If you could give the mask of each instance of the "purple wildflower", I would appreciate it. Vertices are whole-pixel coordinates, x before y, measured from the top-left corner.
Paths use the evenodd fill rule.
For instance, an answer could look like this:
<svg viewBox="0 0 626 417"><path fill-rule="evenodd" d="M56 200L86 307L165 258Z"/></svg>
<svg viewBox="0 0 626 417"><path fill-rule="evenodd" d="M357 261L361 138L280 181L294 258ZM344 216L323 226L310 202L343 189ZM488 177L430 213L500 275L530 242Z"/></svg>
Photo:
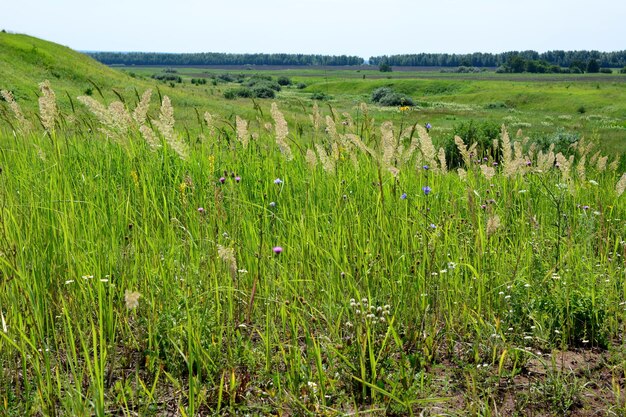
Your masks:
<svg viewBox="0 0 626 417"><path fill-rule="evenodd" d="M241 177L240 176L236 176L235 179L235 180L238 184L241 180Z"/></svg>
<svg viewBox="0 0 626 417"><path fill-rule="evenodd" d="M432 229L436 229L438 227L433 223L432 223L428 226Z"/></svg>
<svg viewBox="0 0 626 417"><path fill-rule="evenodd" d="M224 184L226 180L226 178L224 177L220 177L219 180L220 183Z"/></svg>
<svg viewBox="0 0 626 417"><path fill-rule="evenodd" d="M273 252L278 255L279 254L283 252L283 248L279 246L275 246L277 247L273 247Z"/></svg>
<svg viewBox="0 0 626 417"><path fill-rule="evenodd" d="M200 213L203 214L205 211L206 210L202 207L200 207L196 210Z"/></svg>
<svg viewBox="0 0 626 417"><path fill-rule="evenodd" d="M403 193L400 197L400 199L405 200L407 198L407 194L405 193Z"/></svg>
<svg viewBox="0 0 626 417"><path fill-rule="evenodd" d="M429 166L428 165L424 165L422 168L425 170L429 170Z"/></svg>
<svg viewBox="0 0 626 417"><path fill-rule="evenodd" d="M585 205L581 208L586 211L587 210L590 208L588 205Z"/></svg>
<svg viewBox="0 0 626 417"><path fill-rule="evenodd" d="M423 191L425 195L429 195L430 194L432 190L431 187L427 186L423 186L425 187L422 187L422 191Z"/></svg>
<svg viewBox="0 0 626 417"><path fill-rule="evenodd" d="M281 178L277 178L273 181L275 182L273 183L278 185L283 184L283 180L279 179Z"/></svg>
<svg viewBox="0 0 626 417"><path fill-rule="evenodd" d="M276 207L276 202L273 201L269 203L269 206L273 208Z"/></svg>

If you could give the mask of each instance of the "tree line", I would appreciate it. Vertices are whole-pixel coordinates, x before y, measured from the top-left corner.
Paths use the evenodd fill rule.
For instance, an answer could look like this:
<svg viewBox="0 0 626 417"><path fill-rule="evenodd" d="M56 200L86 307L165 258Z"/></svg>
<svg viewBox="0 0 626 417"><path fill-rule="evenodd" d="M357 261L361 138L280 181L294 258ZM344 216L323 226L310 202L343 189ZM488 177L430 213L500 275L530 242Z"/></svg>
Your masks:
<svg viewBox="0 0 626 417"><path fill-rule="evenodd" d="M87 52L86 54L106 65L152 65L165 66L214 65L276 65L307 66L312 65L335 66L360 65L364 63L364 59L360 57L343 55L338 56L311 54L287 54L283 53L267 54L263 53L245 54L221 53L158 53L136 52Z"/></svg>
<svg viewBox="0 0 626 417"><path fill-rule="evenodd" d="M527 51L514 51L499 53L478 53L464 54L428 53L374 56L369 58L369 65L379 65L383 63L394 66L422 66L445 67L471 66L476 67L502 67L516 57L526 61L541 61L560 67L570 67L581 62L596 61L600 67L606 67L617 68L626 66L626 50L611 52L589 51L584 50L578 51L569 51L557 50L541 53L531 50Z"/></svg>

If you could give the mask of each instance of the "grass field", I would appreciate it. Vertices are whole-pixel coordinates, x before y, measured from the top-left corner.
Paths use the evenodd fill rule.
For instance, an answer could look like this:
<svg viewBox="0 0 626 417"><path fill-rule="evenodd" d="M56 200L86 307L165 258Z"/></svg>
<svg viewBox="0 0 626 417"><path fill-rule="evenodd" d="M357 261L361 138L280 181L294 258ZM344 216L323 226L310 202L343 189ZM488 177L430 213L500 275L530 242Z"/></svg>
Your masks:
<svg viewBox="0 0 626 417"><path fill-rule="evenodd" d="M38 61L31 66L11 55L15 66L0 68L13 74L0 108L0 414L10 416L365 415L617 415L626 414L626 358L623 338L626 313L626 175L619 154L624 111L622 82L583 81L507 79L503 81L424 78L371 80L313 71L286 72L294 82L308 83L304 89L284 88L275 100L223 99L223 92L235 84L191 85L188 80L211 70L179 69L183 85L157 84L148 78L156 69L133 69L134 77L98 65L94 73L60 75L37 87L38 78L54 71ZM445 137L459 121L510 121L494 143L476 145L456 139L451 155ZM374 88L389 84L423 104L410 110L361 105ZM563 147L538 148L533 138L560 128L589 137ZM331 95L330 106L309 100L314 91ZM2 33L0 55L10 51ZM518 136L515 121L528 124Z"/></svg>

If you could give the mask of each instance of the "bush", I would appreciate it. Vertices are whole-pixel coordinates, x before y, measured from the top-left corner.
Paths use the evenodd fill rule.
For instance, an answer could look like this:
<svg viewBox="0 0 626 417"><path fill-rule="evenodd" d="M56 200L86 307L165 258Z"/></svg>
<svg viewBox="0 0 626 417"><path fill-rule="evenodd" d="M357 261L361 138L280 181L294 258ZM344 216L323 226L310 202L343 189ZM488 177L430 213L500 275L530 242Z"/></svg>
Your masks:
<svg viewBox="0 0 626 417"><path fill-rule="evenodd" d="M376 103L382 106L414 106L413 100L409 97L396 92L392 88L388 87L382 87L375 89L372 93L371 98L372 102Z"/></svg>
<svg viewBox="0 0 626 417"><path fill-rule="evenodd" d="M554 152L556 153L560 152L566 155L572 152L570 146L574 143L580 141L580 136L578 133L567 131L560 127L556 132L536 138L534 138L534 141L540 149L545 151L552 145L554 145Z"/></svg>
<svg viewBox="0 0 626 417"><path fill-rule="evenodd" d="M622 74L626 74L626 66L623 67L623 68L619 70L619 73Z"/></svg>
<svg viewBox="0 0 626 417"><path fill-rule="evenodd" d="M276 90L268 86L263 84L260 84L253 87L252 88L252 93L253 97L258 98L275 98L275 92Z"/></svg>
<svg viewBox="0 0 626 417"><path fill-rule="evenodd" d="M383 96L378 103L379 105L384 106L414 106L414 103L412 99L399 93L393 92L393 93Z"/></svg>
<svg viewBox="0 0 626 417"><path fill-rule="evenodd" d="M277 83L282 86L288 86L292 84L292 82L288 77L284 76L281 76L277 78Z"/></svg>
<svg viewBox="0 0 626 417"><path fill-rule="evenodd" d="M330 99L331 97L325 93L321 92L316 92L311 95L311 99L314 100L324 101Z"/></svg>
<svg viewBox="0 0 626 417"><path fill-rule="evenodd" d="M377 103L381 100L383 96L393 93L393 89L389 87L381 87L374 90L371 95L371 101Z"/></svg>
<svg viewBox="0 0 626 417"><path fill-rule="evenodd" d="M296 85L296 87L299 89L303 89L307 87L307 85L305 83L301 82Z"/></svg>
<svg viewBox="0 0 626 417"><path fill-rule="evenodd" d="M600 73L607 74L612 74L613 72L611 68L601 68L600 71Z"/></svg>

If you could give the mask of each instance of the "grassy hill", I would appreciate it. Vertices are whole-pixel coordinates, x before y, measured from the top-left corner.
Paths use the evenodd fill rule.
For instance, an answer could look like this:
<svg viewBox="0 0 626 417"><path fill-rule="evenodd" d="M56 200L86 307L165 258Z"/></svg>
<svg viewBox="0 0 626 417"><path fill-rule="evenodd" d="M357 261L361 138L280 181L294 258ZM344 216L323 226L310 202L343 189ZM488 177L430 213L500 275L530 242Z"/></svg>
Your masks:
<svg viewBox="0 0 626 417"><path fill-rule="evenodd" d="M85 112L81 105L69 102L80 95L91 94L105 105L121 97L132 109L142 92L149 88L155 92L150 115L156 116L157 95L168 95L174 104L177 127L189 136L201 130L201 115L206 111L225 119L232 127L236 114L253 123L263 124L269 121L269 108L272 101L276 101L293 130L305 138L313 135L308 118L316 96L323 98L320 104L326 114L342 115L346 112L357 118L359 102L370 102L371 91L380 87L389 87L412 98L417 105L406 114L393 107L381 107L370 104L370 114L378 123L389 119L397 125L432 123L432 138L438 146L451 140L459 125L469 121L487 122L508 127L513 131L520 129L534 141L548 143L563 136L592 138L608 153L624 153L626 148L626 77L619 74L554 75L505 74L483 73L473 75L418 71L390 73L344 69L331 70L310 68L274 70L259 68L232 69L208 68L175 68L176 75L181 77L182 83L160 82L151 77L173 69L146 67L108 68L87 56L60 45L25 35L0 33L0 88L12 91L23 109L33 117L37 106L38 82L48 79L56 93L59 106L65 112ZM226 100L224 92L241 88L241 77L247 80L255 74L276 79L280 76L289 77L293 83L285 87L272 100L243 98ZM219 79L226 72L238 76L240 83ZM192 78L209 80L204 85L193 85Z"/></svg>

